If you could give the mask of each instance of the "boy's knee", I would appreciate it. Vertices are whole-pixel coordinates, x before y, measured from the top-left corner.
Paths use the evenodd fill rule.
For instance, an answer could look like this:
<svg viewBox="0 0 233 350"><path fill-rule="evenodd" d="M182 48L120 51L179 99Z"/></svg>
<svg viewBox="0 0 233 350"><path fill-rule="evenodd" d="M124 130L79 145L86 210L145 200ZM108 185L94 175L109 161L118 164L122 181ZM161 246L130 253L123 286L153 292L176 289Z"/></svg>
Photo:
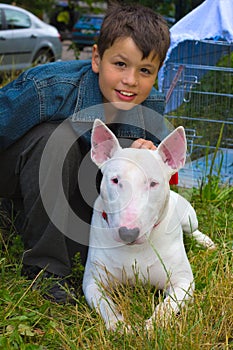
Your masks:
<svg viewBox="0 0 233 350"><path fill-rule="evenodd" d="M64 123L43 123L33 128L25 137L25 142L26 144L23 152L21 156L28 161L30 159L39 163L43 162L46 163L46 167L50 167L54 163L61 166L65 163L65 160L73 159L72 163L79 163L81 154L80 156L79 146L76 141L77 137L71 127L68 123L62 122Z"/></svg>
<svg viewBox="0 0 233 350"><path fill-rule="evenodd" d="M31 130L31 135L35 141L36 139L39 145L40 145L48 151L51 150L57 152L61 152L62 149L67 149L68 151L75 142L77 138L73 130L70 125L66 121L61 123L43 123L37 126Z"/></svg>

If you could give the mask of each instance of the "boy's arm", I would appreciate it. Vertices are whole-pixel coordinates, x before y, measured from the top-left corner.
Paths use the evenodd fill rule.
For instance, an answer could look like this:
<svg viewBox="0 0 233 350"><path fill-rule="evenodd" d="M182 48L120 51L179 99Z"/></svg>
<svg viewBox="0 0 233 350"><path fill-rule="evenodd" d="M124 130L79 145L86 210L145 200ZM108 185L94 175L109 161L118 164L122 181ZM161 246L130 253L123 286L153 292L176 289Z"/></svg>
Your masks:
<svg viewBox="0 0 233 350"><path fill-rule="evenodd" d="M169 134L173 129L169 130L169 125L166 123L163 115L165 107L165 95L161 92L157 91L153 86L150 96L147 99L143 104L145 107L149 107L151 110L146 109L145 115L149 114L149 118L147 120L147 134L146 137L152 139L157 145L157 141L155 135L158 135L157 139L161 140ZM170 180L170 185L178 185L178 173L175 173ZM154 143L152 142L154 148L150 145L149 141L145 140L144 144L142 143L143 147L136 147L139 148L144 148L155 149ZM153 133L148 132L148 131L154 131ZM152 121L153 125L149 122ZM138 140L136 140L136 146ZM155 127L156 126L156 131L155 133Z"/></svg>
<svg viewBox="0 0 233 350"><path fill-rule="evenodd" d="M29 69L24 72L16 79L0 89L0 150L6 148L16 141L34 126L47 121L60 122L66 119L74 113L77 102L77 98L79 91L79 86L81 78L91 67L90 62L80 63L71 60L69 65L64 62L57 62L53 64L42 65Z"/></svg>
<svg viewBox="0 0 233 350"><path fill-rule="evenodd" d="M19 78L13 81L1 89L0 90L0 150L5 149L18 139L24 134L31 128L36 125L40 122L40 105L36 87L33 80L28 79L24 79L24 72Z"/></svg>

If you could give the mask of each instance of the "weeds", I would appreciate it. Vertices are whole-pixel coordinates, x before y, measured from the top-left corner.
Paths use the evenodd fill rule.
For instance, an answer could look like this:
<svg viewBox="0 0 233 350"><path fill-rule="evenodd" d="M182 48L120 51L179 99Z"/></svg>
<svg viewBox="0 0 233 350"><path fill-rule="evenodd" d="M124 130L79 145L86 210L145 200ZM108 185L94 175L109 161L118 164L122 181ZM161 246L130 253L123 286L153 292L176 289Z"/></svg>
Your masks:
<svg viewBox="0 0 233 350"><path fill-rule="evenodd" d="M221 182L221 174L223 159L223 155L221 159L215 175L214 172L214 168L216 168L215 163L219 150L223 134L224 123L221 128L217 143L213 155L208 173L207 174L209 154L209 150L210 149L206 148L205 160L206 158L206 173L202 180L200 188L200 194L203 201L214 201L216 206L221 205L225 200L227 198L232 195L233 191L233 187L227 184L223 185Z"/></svg>
<svg viewBox="0 0 233 350"><path fill-rule="evenodd" d="M69 45L68 50L68 51L72 50L74 54L76 60L77 58L77 61L80 57L80 50L78 46L73 42Z"/></svg>

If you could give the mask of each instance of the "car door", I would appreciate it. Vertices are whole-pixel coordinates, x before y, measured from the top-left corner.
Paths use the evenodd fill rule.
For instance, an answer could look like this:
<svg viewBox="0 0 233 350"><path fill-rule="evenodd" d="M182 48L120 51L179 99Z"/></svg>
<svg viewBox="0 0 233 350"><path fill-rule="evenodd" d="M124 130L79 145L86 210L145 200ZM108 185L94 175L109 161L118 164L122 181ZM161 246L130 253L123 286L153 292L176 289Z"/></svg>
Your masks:
<svg viewBox="0 0 233 350"><path fill-rule="evenodd" d="M8 46L9 40L8 42L9 34L10 33L5 33L5 26L4 13L2 9L0 9L0 67L6 64L8 60L6 57L5 52L6 54L8 50Z"/></svg>
<svg viewBox="0 0 233 350"><path fill-rule="evenodd" d="M20 69L24 68L30 64L31 60L32 52L35 46L36 42L36 36L33 30L30 17L26 14L18 10L5 8L1 10L1 18L0 45L0 64L2 69Z"/></svg>

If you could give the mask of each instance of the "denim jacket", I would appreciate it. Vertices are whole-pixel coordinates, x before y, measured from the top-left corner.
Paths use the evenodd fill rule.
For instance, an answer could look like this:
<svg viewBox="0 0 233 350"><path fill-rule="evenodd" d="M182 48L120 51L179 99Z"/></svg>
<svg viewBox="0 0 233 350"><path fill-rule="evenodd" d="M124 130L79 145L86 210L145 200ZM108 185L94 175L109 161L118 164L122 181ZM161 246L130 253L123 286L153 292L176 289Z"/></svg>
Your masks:
<svg viewBox="0 0 233 350"><path fill-rule="evenodd" d="M0 90L0 150L4 150L22 136L34 126L46 121L59 122L64 120L72 116L71 122L77 132L82 132L85 123L89 124L97 117L105 119L96 113L96 107L93 113L89 113L92 106L102 105L102 96L98 82L98 75L92 71L90 59L84 61L71 61L51 63L30 69L21 74L18 78L7 85ZM129 127L123 128L122 131L118 130L118 136L130 137L134 139L141 137L150 139L148 130L157 129L160 141L167 133L167 129L161 115L164 109L164 96L153 88L150 95L147 99L141 106L126 113L122 112L121 118L127 118L127 123L131 125L131 119L135 128ZM150 108L147 119L142 112L142 105L146 108ZM157 111L156 115L158 119L156 123L153 120L151 113L156 113L153 111ZM85 110L89 111L87 113L80 113Z"/></svg>

